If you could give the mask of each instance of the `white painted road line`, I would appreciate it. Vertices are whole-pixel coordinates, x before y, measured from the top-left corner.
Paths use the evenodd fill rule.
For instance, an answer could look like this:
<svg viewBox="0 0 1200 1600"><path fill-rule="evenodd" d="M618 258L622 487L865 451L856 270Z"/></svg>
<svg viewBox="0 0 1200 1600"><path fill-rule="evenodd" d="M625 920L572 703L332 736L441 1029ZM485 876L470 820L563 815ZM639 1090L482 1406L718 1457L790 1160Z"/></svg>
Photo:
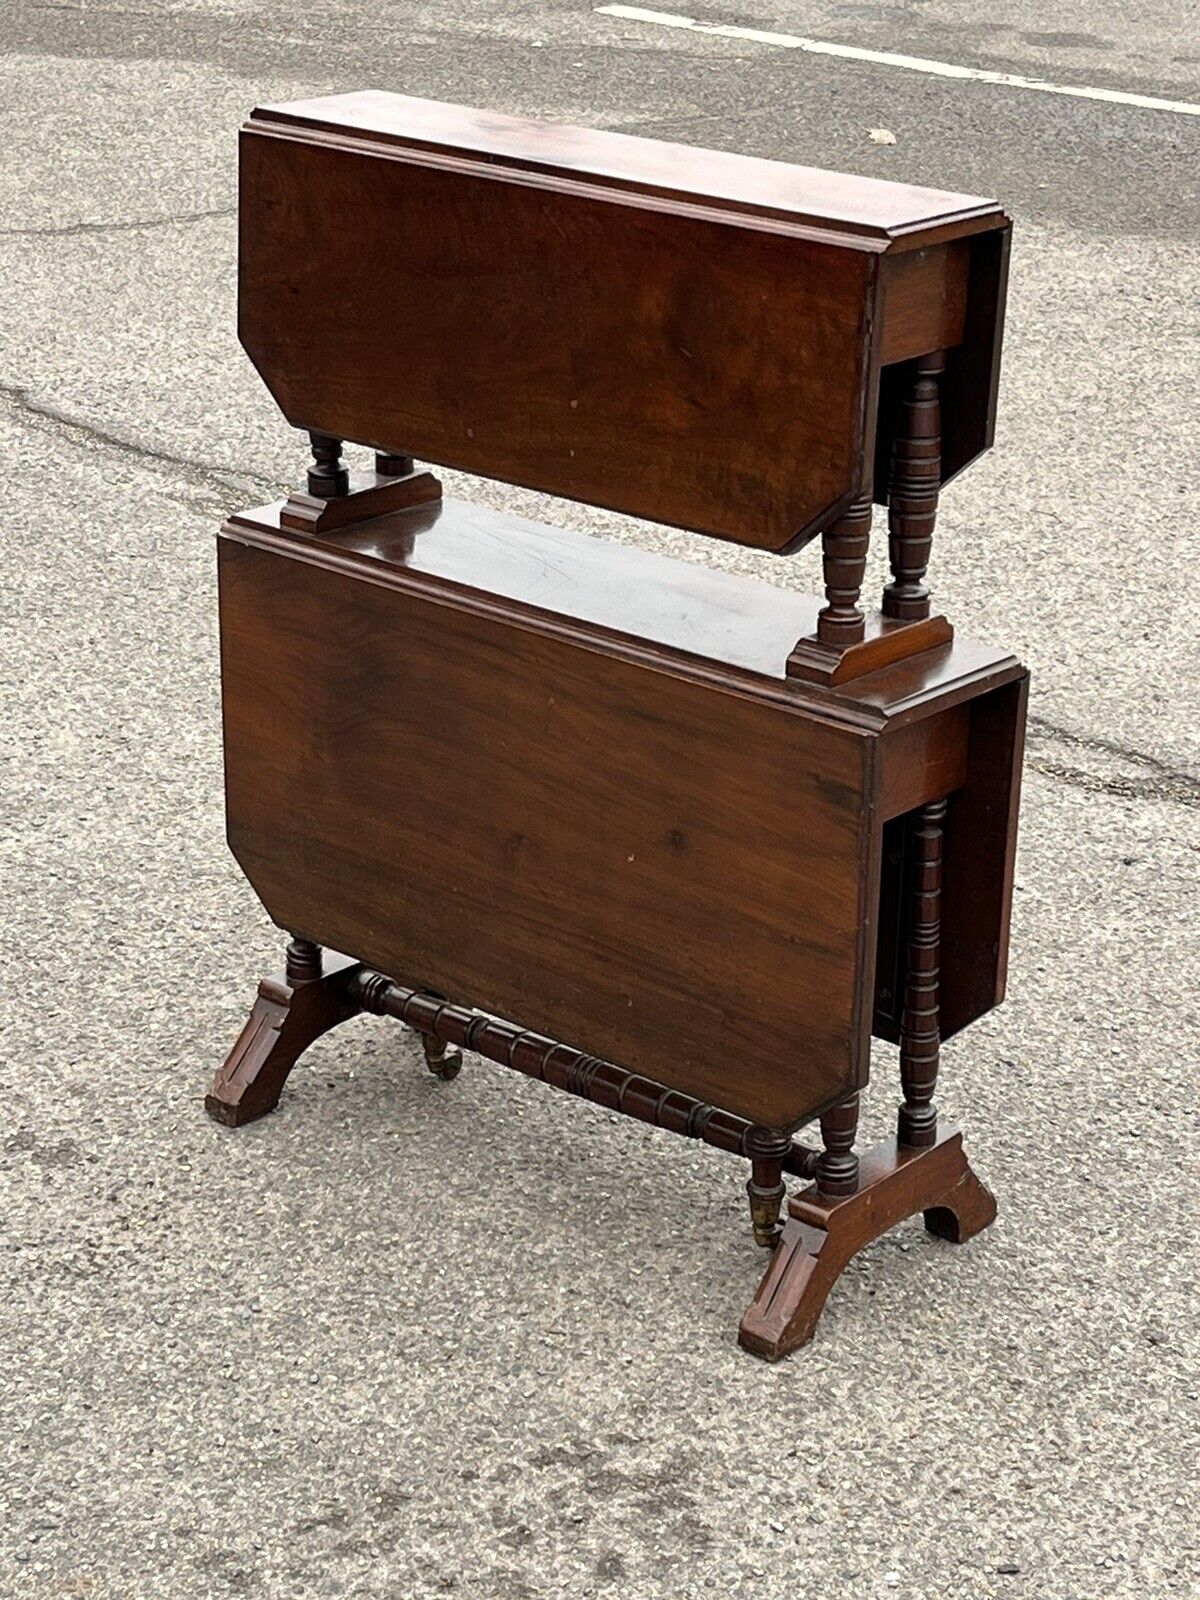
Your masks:
<svg viewBox="0 0 1200 1600"><path fill-rule="evenodd" d="M740 26L705 23L682 15L617 4L595 7L596 13L628 20L730 38L903 69L944 78L966 80L1192 116L1200 115L1200 104L1185 102L1098 87L1060 84L1014 74L935 61L912 56L811 39L801 36Z"/></svg>

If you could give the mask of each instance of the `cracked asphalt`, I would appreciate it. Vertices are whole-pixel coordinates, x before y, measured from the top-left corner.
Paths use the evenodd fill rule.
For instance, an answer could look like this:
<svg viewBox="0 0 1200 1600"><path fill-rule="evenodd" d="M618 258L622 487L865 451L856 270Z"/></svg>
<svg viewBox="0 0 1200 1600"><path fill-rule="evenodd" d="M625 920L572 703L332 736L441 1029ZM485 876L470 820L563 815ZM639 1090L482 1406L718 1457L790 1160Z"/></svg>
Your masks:
<svg viewBox="0 0 1200 1600"><path fill-rule="evenodd" d="M1197 118L907 73L604 17L574 0L295 7L263 0L0 5L0 274L0 440L4 472L0 874L0 1596L191 1600L213 1597L700 1597L1136 1597L1197 1595L1197 883L1200 873L1196 618ZM745 1225L742 1163L613 1117L472 1058L453 1085L430 1080L407 1034L361 1018L313 1047L274 1117L234 1135L204 1119L200 1098L281 944L223 846L212 537L223 513L298 482L305 459L234 340L236 126L253 103L371 85L1000 196L1016 222L998 448L946 492L933 568L940 599L961 631L1012 644L1034 673L1009 1001L947 1047L940 1098L1001 1204L997 1227L959 1252L907 1224L865 1251L837 1286L813 1347L773 1369L740 1354L733 1333L762 1266ZM1200 32L1182 0L994 4L705 1L687 14L1068 82L1200 100ZM453 492L790 585L815 586L815 554L777 561L451 474ZM865 1136L891 1120L895 1064L880 1050Z"/></svg>

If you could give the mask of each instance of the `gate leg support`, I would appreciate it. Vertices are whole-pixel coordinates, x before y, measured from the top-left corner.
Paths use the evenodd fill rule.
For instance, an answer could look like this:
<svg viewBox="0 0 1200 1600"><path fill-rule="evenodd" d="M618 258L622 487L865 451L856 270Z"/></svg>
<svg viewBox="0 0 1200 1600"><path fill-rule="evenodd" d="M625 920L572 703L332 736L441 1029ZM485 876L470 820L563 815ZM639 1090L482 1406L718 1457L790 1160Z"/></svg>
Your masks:
<svg viewBox="0 0 1200 1600"><path fill-rule="evenodd" d="M849 1261L865 1245L905 1219L923 1211L928 1230L955 1243L965 1242L992 1222L997 1211L994 1199L967 1163L959 1130L943 1125L932 1144L922 1148L903 1146L892 1140L879 1145L861 1159L856 1192L842 1197L827 1195L815 1184L790 1200L788 1220L755 1297L742 1318L738 1340L744 1349L771 1361L777 1360L810 1341L830 1290Z"/></svg>
<svg viewBox="0 0 1200 1600"><path fill-rule="evenodd" d="M237 1127L267 1114L276 1106L288 1075L302 1052L319 1036L362 1009L350 994L349 983L361 964L298 938L288 946L286 977L263 980L248 1020L229 1057L217 1073L204 1105L209 1115L226 1126Z"/></svg>

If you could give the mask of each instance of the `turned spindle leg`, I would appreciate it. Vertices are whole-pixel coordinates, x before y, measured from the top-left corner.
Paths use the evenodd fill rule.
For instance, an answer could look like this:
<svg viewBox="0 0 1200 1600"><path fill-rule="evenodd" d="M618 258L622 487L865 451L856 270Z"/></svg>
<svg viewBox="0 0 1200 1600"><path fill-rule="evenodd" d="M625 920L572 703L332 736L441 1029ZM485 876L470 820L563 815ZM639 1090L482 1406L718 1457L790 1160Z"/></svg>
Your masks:
<svg viewBox="0 0 1200 1600"><path fill-rule="evenodd" d="M747 1185L755 1243L767 1248L774 1248L781 1230L780 1214L786 1191L782 1178L783 1164L791 1149L790 1135L768 1127L753 1125L746 1131L744 1148L751 1161L751 1177Z"/></svg>
<svg viewBox="0 0 1200 1600"><path fill-rule="evenodd" d="M858 603L864 577L872 514L872 502L868 495L854 503L837 523L822 535L824 580L827 603L818 616L817 636L822 644L841 648L861 641L864 637L865 620Z"/></svg>
<svg viewBox="0 0 1200 1600"><path fill-rule="evenodd" d="M858 1186L859 1161L854 1149L859 1112L859 1095L855 1093L823 1115L820 1122L824 1151L817 1164L816 1179L820 1196L837 1197L854 1194Z"/></svg>
<svg viewBox="0 0 1200 1600"><path fill-rule="evenodd" d="M321 977L323 968L323 953L321 947L312 941L297 937L291 940L287 947L285 955L285 972L289 984L310 981Z"/></svg>
<svg viewBox="0 0 1200 1600"><path fill-rule="evenodd" d="M938 502L941 472L941 434L939 379L946 363L941 352L918 359L910 386L902 402L893 442L889 483L889 556L893 579L884 589L882 610L887 617L905 621L922 620L930 615L930 597L923 580L929 563Z"/></svg>
<svg viewBox="0 0 1200 1600"><path fill-rule="evenodd" d="M412 473L414 469L413 456L394 452L375 452L375 470L379 475L393 477L405 476Z"/></svg>
<svg viewBox="0 0 1200 1600"><path fill-rule="evenodd" d="M316 432L309 432L314 465L308 469L307 478L308 492L318 498L329 499L348 494L350 486L349 473L342 461L342 441L335 437Z"/></svg>
<svg viewBox="0 0 1200 1600"><path fill-rule="evenodd" d="M921 807L913 836L910 887L910 915L900 1032L900 1066L904 1100L898 1119L898 1141L911 1148L933 1145L937 1132L937 1113L933 1101L939 1064L940 1044L939 1004L940 910L943 857L943 826L948 803L943 799Z"/></svg>

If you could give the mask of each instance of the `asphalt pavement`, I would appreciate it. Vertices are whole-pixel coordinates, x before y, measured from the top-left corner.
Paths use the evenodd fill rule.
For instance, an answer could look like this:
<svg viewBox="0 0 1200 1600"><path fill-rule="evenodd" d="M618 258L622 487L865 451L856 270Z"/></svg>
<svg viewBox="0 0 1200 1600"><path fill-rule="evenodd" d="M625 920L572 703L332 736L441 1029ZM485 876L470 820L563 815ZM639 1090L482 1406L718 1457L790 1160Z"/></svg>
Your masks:
<svg viewBox="0 0 1200 1600"><path fill-rule="evenodd" d="M620 1596L621 1600L1168 1597L1200 1594L1197 1102L1200 836L1197 490L1198 116L927 73L605 15L573 0L428 5L99 0L0 6L0 482L0 975L0 1596L143 1600ZM281 944L223 844L212 536L223 514L296 485L306 460L235 341L235 134L253 104L368 85L1001 197L1014 219L1014 258L997 449L945 492L934 568L939 600L960 631L1013 646L1033 669L1031 720L1008 1002L946 1046L940 1100L1001 1203L997 1226L959 1251L906 1224L861 1253L833 1294L814 1345L774 1368L741 1354L733 1335L762 1265L746 1227L743 1164L550 1092L474 1057L448 1086L427 1076L410 1034L379 1019L357 1019L311 1049L274 1116L234 1135L204 1118L201 1097ZM831 3L679 2L684 15L1073 85L1200 102L1200 27L1183 3ZM788 585L817 586L816 552L776 560L448 473L454 493ZM880 1050L865 1136L885 1129L895 1101L893 1052Z"/></svg>

